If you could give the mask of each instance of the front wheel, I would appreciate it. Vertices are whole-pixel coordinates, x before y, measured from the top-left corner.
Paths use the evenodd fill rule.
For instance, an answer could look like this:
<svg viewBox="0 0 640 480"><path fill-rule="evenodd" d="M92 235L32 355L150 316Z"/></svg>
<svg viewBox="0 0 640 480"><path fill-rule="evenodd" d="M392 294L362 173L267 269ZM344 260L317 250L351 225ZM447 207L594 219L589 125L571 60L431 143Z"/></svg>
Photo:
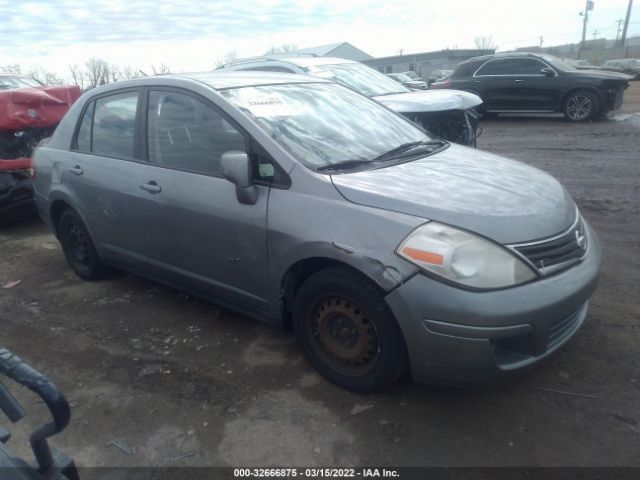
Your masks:
<svg viewBox="0 0 640 480"><path fill-rule="evenodd" d="M580 122L592 119L598 115L600 109L598 98L593 93L585 91L579 91L570 94L565 101L563 111L566 119L575 122Z"/></svg>
<svg viewBox="0 0 640 480"><path fill-rule="evenodd" d="M293 320L296 336L304 354L317 370L330 381L344 388L356 391L372 391L387 387L394 383L406 368L407 357L404 339L395 319L383 299L383 292L367 278L347 268L337 267L320 271L306 280L297 293L293 305Z"/></svg>

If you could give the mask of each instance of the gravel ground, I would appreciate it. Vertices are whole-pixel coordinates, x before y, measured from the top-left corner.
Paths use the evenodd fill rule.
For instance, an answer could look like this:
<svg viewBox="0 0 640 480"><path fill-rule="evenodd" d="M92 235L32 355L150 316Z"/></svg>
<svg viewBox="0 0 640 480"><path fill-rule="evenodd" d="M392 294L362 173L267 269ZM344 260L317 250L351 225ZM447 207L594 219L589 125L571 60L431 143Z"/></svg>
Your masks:
<svg viewBox="0 0 640 480"><path fill-rule="evenodd" d="M383 394L359 395L338 389L320 378L301 356L292 335L129 274L99 283L83 283L69 271L55 238L35 219L0 228L0 284L21 279L20 285L0 291L0 342L50 375L65 391L73 410L72 426L54 443L74 455L79 465L97 466L272 465L515 466L640 466L640 232L640 82L634 82L628 91L623 109L605 121L569 125L558 116L526 117L510 116L484 122L479 147L533 164L557 177L565 185L600 236L605 252L601 282L584 328L558 355L526 375L499 386L462 390L435 389L404 383ZM27 455L26 432L44 417L43 406L22 389L17 394L33 414L15 427L11 448ZM130 455L107 443L115 439L132 448Z"/></svg>

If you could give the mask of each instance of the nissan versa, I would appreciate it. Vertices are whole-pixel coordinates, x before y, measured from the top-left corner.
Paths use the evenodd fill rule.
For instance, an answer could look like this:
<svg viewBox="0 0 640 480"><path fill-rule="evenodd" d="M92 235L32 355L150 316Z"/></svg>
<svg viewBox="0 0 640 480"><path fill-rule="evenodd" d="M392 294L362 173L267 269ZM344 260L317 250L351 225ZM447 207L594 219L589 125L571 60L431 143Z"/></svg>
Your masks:
<svg viewBox="0 0 640 480"><path fill-rule="evenodd" d="M39 211L58 237L71 268L83 279L95 281L115 266L185 290L282 327L292 325L304 355L326 378L343 387L364 391L388 386L408 370L416 381L467 383L492 381L540 362L566 343L583 324L599 272L601 253L597 237L564 188L550 175L519 162L433 138L404 117L343 86L312 77L262 72L232 72L165 76L120 82L89 91L73 105L49 141L35 152L35 197Z"/></svg>

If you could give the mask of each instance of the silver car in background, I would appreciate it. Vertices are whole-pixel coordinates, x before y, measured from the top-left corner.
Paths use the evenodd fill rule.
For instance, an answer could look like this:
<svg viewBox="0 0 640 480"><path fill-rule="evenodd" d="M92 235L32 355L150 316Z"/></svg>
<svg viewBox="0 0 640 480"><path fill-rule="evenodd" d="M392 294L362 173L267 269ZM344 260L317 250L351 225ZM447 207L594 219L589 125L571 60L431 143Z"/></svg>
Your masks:
<svg viewBox="0 0 640 480"><path fill-rule="evenodd" d="M217 71L262 71L292 73L330 80L341 84L377 101L412 120L437 137L453 142L475 147L479 128L479 116L475 110L483 103L477 95L463 91L450 89L445 91L414 90L359 62L340 58L326 57L281 55L281 56L256 57L236 60L228 64L217 67Z"/></svg>
<svg viewBox="0 0 640 480"><path fill-rule="evenodd" d="M405 118L346 87L312 77L259 72L215 73L160 76L120 82L91 90L74 104L48 143L35 152L35 197L39 212L58 237L70 267L84 280L101 279L112 265L198 295L280 327L292 326L302 351L319 372L336 384L359 392L390 386L406 371L420 382L478 383L499 379L534 365L554 353L576 333L587 317L587 302L595 287L601 260L600 242L564 188L551 176L525 164L434 138Z"/></svg>

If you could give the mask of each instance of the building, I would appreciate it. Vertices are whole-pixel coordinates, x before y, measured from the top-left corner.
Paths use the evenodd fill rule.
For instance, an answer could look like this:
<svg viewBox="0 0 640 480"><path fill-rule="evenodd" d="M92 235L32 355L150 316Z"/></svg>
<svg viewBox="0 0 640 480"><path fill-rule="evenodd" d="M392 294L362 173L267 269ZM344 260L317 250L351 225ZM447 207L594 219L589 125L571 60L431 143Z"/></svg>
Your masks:
<svg viewBox="0 0 640 480"><path fill-rule="evenodd" d="M496 50L468 49L448 49L437 51L368 59L361 62L369 66L378 70L383 73L398 73L408 71L413 71L417 73L424 79L428 79L429 75L433 70L452 69L461 62L479 56L493 54Z"/></svg>
<svg viewBox="0 0 640 480"><path fill-rule="evenodd" d="M321 57L337 57L361 62L374 58L365 52L355 47L347 42L341 42L327 45L307 48L295 50L293 53L309 54Z"/></svg>
<svg viewBox="0 0 640 480"><path fill-rule="evenodd" d="M524 51L536 53L548 53L561 58L576 59L578 58L588 60L597 66L607 60L625 58L640 58L640 36L635 36L626 38L625 46L619 46L616 40L600 38L586 41L583 49L579 43L573 43L540 48L540 46L533 46L518 48L517 51Z"/></svg>

